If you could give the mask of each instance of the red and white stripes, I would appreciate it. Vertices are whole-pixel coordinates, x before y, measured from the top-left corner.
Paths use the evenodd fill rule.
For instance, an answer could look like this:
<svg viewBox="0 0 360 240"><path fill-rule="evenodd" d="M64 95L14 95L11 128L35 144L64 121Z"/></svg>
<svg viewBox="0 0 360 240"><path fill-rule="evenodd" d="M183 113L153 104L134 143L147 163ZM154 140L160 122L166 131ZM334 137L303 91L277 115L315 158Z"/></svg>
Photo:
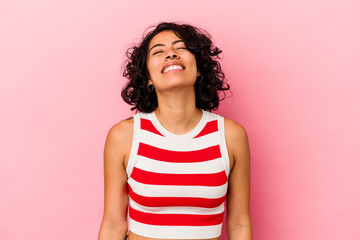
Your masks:
<svg viewBox="0 0 360 240"><path fill-rule="evenodd" d="M221 116L203 110L203 115L197 126L191 131L184 135L176 135L163 128L157 119L155 113L139 113L134 116L134 132L132 148L127 168L129 201L129 230L139 235L152 238L185 239L199 239L220 237L227 189L227 181L229 170L229 161L225 143L223 120Z"/></svg>

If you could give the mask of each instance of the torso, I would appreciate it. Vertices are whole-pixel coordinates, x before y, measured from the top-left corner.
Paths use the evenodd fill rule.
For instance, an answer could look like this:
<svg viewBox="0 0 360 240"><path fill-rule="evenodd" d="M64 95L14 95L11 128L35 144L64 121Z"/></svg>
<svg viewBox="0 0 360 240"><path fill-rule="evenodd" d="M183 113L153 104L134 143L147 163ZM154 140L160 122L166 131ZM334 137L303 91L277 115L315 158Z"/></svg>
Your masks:
<svg viewBox="0 0 360 240"><path fill-rule="evenodd" d="M132 139L134 124L134 118L129 118L131 119L123 120L129 123L129 128L127 128L127 133L125 134L132 137L130 138L129 139L128 144L126 147L127 150L125 158L123 160L123 165L126 170L128 167L129 160L132 144ZM134 233L130 231L128 236L129 240L154 240L154 238L145 237ZM230 170L231 170L234 164L234 160L231 153L231 148L227 148L229 154ZM227 129L226 126L227 119L225 119L225 131L231 131L231 129ZM221 238L219 237L215 237L217 238L208 238L208 240L217 240ZM230 142L229 141L226 137L226 142ZM168 239L161 238L161 240L166 240Z"/></svg>

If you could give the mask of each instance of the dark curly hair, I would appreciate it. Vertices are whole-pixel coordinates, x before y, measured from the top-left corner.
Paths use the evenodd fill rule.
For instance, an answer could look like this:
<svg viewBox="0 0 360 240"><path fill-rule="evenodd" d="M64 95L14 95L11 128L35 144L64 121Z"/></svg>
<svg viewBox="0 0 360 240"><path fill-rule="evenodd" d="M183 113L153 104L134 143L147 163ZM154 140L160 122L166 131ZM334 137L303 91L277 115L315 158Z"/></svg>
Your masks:
<svg viewBox="0 0 360 240"><path fill-rule="evenodd" d="M141 43L137 46L133 46L128 49L126 53L127 58L124 65L126 66L122 75L130 80L122 91L121 95L125 102L135 106L130 109L132 110L136 109L142 112L152 112L158 105L157 97L155 91L147 92L148 77L149 75L147 67L147 53L150 41L157 34L165 30L172 30L179 38L183 40L187 49L195 55L197 67L203 78L198 77L195 83L196 107L200 109L212 111L217 109L220 101L224 99L225 95L220 99L219 93L223 93L231 88L225 81L225 75L222 70L220 64L216 59L220 59L219 55L222 51L213 45L208 33L193 26L186 24L179 24L172 22L163 22L155 26L153 26L146 29ZM149 28L156 28L146 34L145 33Z"/></svg>

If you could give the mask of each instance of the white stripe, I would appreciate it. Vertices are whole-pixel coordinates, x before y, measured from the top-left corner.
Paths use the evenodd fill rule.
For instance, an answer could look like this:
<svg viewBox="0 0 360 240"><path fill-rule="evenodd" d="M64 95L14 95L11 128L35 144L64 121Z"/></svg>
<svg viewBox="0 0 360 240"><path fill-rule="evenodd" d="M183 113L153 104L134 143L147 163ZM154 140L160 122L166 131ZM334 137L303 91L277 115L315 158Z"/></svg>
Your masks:
<svg viewBox="0 0 360 240"><path fill-rule="evenodd" d="M220 143L220 148L222 157L222 161L224 165L224 166L227 176L229 176L230 172L230 162L229 155L227 149L225 134L224 119L223 117L219 116L218 121L218 127L221 134L220 133L221 138Z"/></svg>
<svg viewBox="0 0 360 240"><path fill-rule="evenodd" d="M221 230L222 224L215 225L209 226L162 226L150 225L141 223L134 220L129 217L129 230L134 233L145 237L154 238L179 239L206 239L219 237L221 234Z"/></svg>
<svg viewBox="0 0 360 240"><path fill-rule="evenodd" d="M184 139L184 140L168 138L164 137L146 130L140 129L141 142L158 148L175 151L193 151L202 149L217 145L219 145L220 136L219 132L215 132L205 135L200 138L190 139Z"/></svg>
<svg viewBox="0 0 360 240"><path fill-rule="evenodd" d="M155 207L149 207L141 205L137 203L129 197L129 203L132 208L141 212L160 214L190 214L205 215L220 214L224 212L224 206L225 202L220 205L219 207L211 208L192 207L178 206Z"/></svg>
<svg viewBox="0 0 360 240"><path fill-rule="evenodd" d="M159 185L143 184L138 182L131 178L129 178L128 183L131 187L134 192L142 196L149 197L194 197L214 199L223 197L227 191L227 187L228 183L227 182L223 185L214 187L204 186L185 186L163 185Z"/></svg>
<svg viewBox="0 0 360 240"><path fill-rule="evenodd" d="M143 170L157 173L161 172L162 173L185 174L191 174L212 173L216 173L224 171L224 167L222 163L220 158L216 159L202 162L190 163L177 163L160 161L145 157L141 156L136 156L136 167Z"/></svg>
<svg viewBox="0 0 360 240"><path fill-rule="evenodd" d="M208 112L208 121L211 121L219 119L218 118L217 115L218 117L218 115L212 112Z"/></svg>
<svg viewBox="0 0 360 240"><path fill-rule="evenodd" d="M130 176L132 172L133 168L135 164L135 160L137 153L138 149L139 137L140 121L139 114L135 114L133 117L134 128L133 129L133 137L131 149L128 162L126 169L127 176Z"/></svg>

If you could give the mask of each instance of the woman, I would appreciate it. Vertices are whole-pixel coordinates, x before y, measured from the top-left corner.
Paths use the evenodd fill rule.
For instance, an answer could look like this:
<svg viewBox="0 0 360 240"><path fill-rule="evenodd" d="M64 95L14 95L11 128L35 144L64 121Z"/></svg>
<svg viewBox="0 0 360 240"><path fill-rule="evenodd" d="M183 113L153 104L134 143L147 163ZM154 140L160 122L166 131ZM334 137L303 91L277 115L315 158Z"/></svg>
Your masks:
<svg viewBox="0 0 360 240"><path fill-rule="evenodd" d="M127 65L123 75L130 80L122 93L123 99L139 112L131 118L119 122L110 129L106 141L104 153L105 199L104 213L99 234L99 240L116 240L128 238L132 240L165 239L220 239L225 200L227 204L227 232L230 240L251 240L252 234L249 206L250 190L250 155L246 131L240 124L210 112L218 107L220 99L219 94L229 89L219 63L215 59L222 51L213 46L209 37L191 25L171 23L161 23L144 37L140 45L129 49Z"/></svg>

